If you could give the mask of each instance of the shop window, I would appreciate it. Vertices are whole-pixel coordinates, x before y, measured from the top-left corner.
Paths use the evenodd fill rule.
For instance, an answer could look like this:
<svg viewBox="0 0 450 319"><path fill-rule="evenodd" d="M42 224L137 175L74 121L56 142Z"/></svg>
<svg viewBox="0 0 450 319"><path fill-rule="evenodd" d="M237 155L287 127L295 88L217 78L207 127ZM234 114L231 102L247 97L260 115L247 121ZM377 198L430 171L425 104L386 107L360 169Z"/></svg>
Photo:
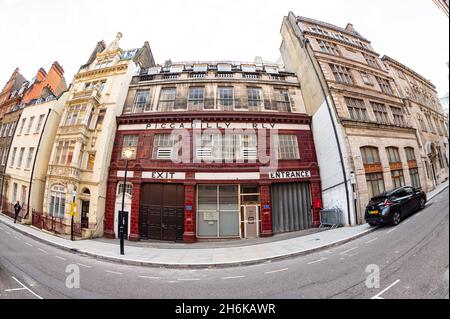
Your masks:
<svg viewBox="0 0 450 319"><path fill-rule="evenodd" d="M49 202L49 215L52 216L59 218L64 218L65 211L66 197L67 192L66 188L60 185L56 185L51 188L51 192Z"/></svg>

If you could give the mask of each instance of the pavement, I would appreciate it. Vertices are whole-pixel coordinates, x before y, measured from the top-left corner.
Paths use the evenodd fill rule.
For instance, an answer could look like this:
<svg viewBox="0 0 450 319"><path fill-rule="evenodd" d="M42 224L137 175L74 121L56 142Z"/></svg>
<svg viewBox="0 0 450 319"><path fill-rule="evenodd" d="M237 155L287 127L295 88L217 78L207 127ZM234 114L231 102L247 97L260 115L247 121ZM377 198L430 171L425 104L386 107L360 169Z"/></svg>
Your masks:
<svg viewBox="0 0 450 319"><path fill-rule="evenodd" d="M182 304L184 299L326 299L449 299L449 193L447 188L442 193L436 194L427 204L426 208L402 221L397 227L378 227L372 232L343 244L312 252L306 255L252 265L220 268L178 269L146 267L112 262L63 250L31 237L0 222L0 298L42 298L46 299L63 298L176 299ZM200 250L192 249L188 253Z"/></svg>
<svg viewBox="0 0 450 319"><path fill-rule="evenodd" d="M146 245L137 245L126 242L125 255L120 256L118 241L106 242L102 240L92 240L72 241L46 233L29 226L13 223L9 217L0 214L0 223L16 230L25 235L61 249L82 255L94 257L98 259L131 265L170 268L190 269L214 267L233 267L257 264L291 258L309 254L349 242L377 230L366 224L354 227L347 227L319 232L304 236L280 240L276 238L262 243L242 246L242 240L238 246L224 247L218 247L205 242L192 245L165 244L166 246L152 244ZM427 195L429 201L448 188L448 181Z"/></svg>

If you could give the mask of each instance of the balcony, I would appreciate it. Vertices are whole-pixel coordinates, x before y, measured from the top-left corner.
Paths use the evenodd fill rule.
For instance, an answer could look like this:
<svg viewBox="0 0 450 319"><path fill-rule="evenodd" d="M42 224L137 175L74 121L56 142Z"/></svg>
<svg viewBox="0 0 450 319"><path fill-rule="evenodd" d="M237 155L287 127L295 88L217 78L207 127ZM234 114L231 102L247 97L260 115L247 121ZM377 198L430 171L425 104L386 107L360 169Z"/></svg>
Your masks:
<svg viewBox="0 0 450 319"><path fill-rule="evenodd" d="M90 90L85 90L73 93L72 97L70 99L70 103L77 103L93 101L97 104L100 104L101 95L98 90L94 89Z"/></svg>
<svg viewBox="0 0 450 319"><path fill-rule="evenodd" d="M58 130L58 134L63 135L82 135L87 137L88 135L88 129L86 125L82 124L83 125L64 126L60 127Z"/></svg>
<svg viewBox="0 0 450 319"><path fill-rule="evenodd" d="M79 180L80 178L80 170L77 168L68 166L56 165L49 165L49 175L56 176L59 178L63 178Z"/></svg>

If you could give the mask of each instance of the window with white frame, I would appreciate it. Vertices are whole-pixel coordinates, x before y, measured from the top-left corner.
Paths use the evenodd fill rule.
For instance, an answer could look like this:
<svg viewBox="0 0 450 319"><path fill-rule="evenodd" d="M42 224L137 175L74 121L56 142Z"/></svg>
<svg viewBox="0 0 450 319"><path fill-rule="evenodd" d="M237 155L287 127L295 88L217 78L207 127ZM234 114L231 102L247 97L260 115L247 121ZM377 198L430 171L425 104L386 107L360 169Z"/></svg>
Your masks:
<svg viewBox="0 0 450 319"><path fill-rule="evenodd" d="M128 150L132 151L133 155L132 157L134 158L136 156L137 152L137 148L139 139L139 135L125 135L123 139L121 157L124 158L124 153L127 149Z"/></svg>
<svg viewBox="0 0 450 319"><path fill-rule="evenodd" d="M195 153L196 159L201 159L222 160L222 134L197 134L195 138Z"/></svg>
<svg viewBox="0 0 450 319"><path fill-rule="evenodd" d="M65 212L66 196L67 192L66 188L60 185L56 185L51 188L51 191L49 201L49 215L55 217L60 218L64 218Z"/></svg>
<svg viewBox="0 0 450 319"><path fill-rule="evenodd" d="M3 156L1 160L1 163L4 167L7 164L8 150L6 147L4 150L3 148Z"/></svg>
<svg viewBox="0 0 450 319"><path fill-rule="evenodd" d="M0 137L4 137L4 133L6 129L6 124L2 124L1 126L0 133Z"/></svg>
<svg viewBox="0 0 450 319"><path fill-rule="evenodd" d="M162 160L169 160L178 158L177 145L180 139L176 135L168 134L155 134L152 156L153 159Z"/></svg>
<svg viewBox="0 0 450 319"><path fill-rule="evenodd" d="M277 159L282 160L291 160L300 159L300 155L298 145L298 139L296 135L279 135L275 137L276 144L277 158Z"/></svg>
<svg viewBox="0 0 450 319"><path fill-rule="evenodd" d="M353 80L350 69L349 68L337 65L330 65L336 81L341 83L348 84L353 84Z"/></svg>
<svg viewBox="0 0 450 319"><path fill-rule="evenodd" d="M36 128L35 133L39 133L45 118L45 114L43 114L39 116L38 122Z"/></svg>
<svg viewBox="0 0 450 319"><path fill-rule="evenodd" d="M263 107L262 90L259 88L249 88L247 89L248 97L248 107L253 110L259 110ZM243 106L239 108L243 108L247 109L248 108L244 106L246 105L241 105ZM238 108L240 107L235 107Z"/></svg>
<svg viewBox="0 0 450 319"><path fill-rule="evenodd" d="M18 136L19 134L20 136L23 132L24 126L25 126L26 118L22 119L22 120L19 132Z"/></svg>
<svg viewBox="0 0 450 319"><path fill-rule="evenodd" d="M33 123L34 123L35 118L34 116L30 118L28 125L26 134L30 134Z"/></svg>
<svg viewBox="0 0 450 319"><path fill-rule="evenodd" d="M18 122L13 122L10 128L10 130L8 136L11 137L13 136L17 123Z"/></svg>
<svg viewBox="0 0 450 319"><path fill-rule="evenodd" d="M0 148L0 161L1 165L4 165L2 161L1 163L1 161L3 157L3 153L4 149L2 148Z"/></svg>
<svg viewBox="0 0 450 319"><path fill-rule="evenodd" d="M218 104L220 108L225 109L229 109L233 108L234 104L234 88L230 87L219 87L218 90Z"/></svg>
<svg viewBox="0 0 450 319"><path fill-rule="evenodd" d="M67 111L66 120L64 125L67 126L81 125L86 116L86 111L87 107L86 103L81 105L76 105L69 107Z"/></svg>
<svg viewBox="0 0 450 319"><path fill-rule="evenodd" d="M56 152L55 163L58 165L71 165L72 163L74 153L75 145L76 144L75 140L63 140L59 141L56 147Z"/></svg>
<svg viewBox="0 0 450 319"><path fill-rule="evenodd" d="M125 193L129 195L130 196L132 196L132 192L133 188L132 183L127 183L125 189ZM122 196L124 187L124 183L119 183L118 188L118 196Z"/></svg>
<svg viewBox="0 0 450 319"><path fill-rule="evenodd" d="M31 168L32 161L34 156L35 148L31 147L33 148L29 148L28 155L27 159L26 166L27 169Z"/></svg>
<svg viewBox="0 0 450 319"><path fill-rule="evenodd" d="M173 110L175 105L176 92L176 88L165 88L161 90L159 101L158 110L164 112Z"/></svg>
<svg viewBox="0 0 450 319"><path fill-rule="evenodd" d="M21 168L23 160L23 157L25 152L25 148L23 147L20 149L18 161L17 168Z"/></svg>
<svg viewBox="0 0 450 319"><path fill-rule="evenodd" d="M136 95L133 109L133 113L141 113L147 110L149 98L149 91L137 91Z"/></svg>
<svg viewBox="0 0 450 319"><path fill-rule="evenodd" d="M188 104L189 108L193 108L197 109L199 108L203 108L204 104L204 94L205 88L203 87L191 87L190 89L189 87Z"/></svg>
<svg viewBox="0 0 450 319"><path fill-rule="evenodd" d="M17 152L17 148L16 146L13 150L11 158L10 166L13 167L15 162Z"/></svg>

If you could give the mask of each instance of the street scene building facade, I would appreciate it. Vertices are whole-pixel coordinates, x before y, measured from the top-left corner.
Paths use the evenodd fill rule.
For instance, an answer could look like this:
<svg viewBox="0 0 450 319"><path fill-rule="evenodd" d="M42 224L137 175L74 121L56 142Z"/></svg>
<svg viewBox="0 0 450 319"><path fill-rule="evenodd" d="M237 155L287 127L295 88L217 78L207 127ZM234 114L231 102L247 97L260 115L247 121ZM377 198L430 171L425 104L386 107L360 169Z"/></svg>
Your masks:
<svg viewBox="0 0 450 319"><path fill-rule="evenodd" d="M123 34L118 33L116 38L108 47L102 42L98 43L87 63L80 68L72 83L53 145L47 173L42 214L45 219L51 219L52 231L62 234L71 234L71 217L69 213L73 213L77 228L77 234L83 238L89 238L93 236L101 236L103 232L107 175L116 127L116 117L121 114L126 95L126 90L131 80L132 76L138 73L141 67L148 67L154 64L149 44L145 43L141 48L123 51L118 45Z"/></svg>
<svg viewBox="0 0 450 319"><path fill-rule="evenodd" d="M129 212L128 233L131 240L149 239L156 240L194 242L198 239L220 239L253 238L310 228L319 224L319 209L321 205L321 189L317 161L311 127L311 119L307 114L297 77L279 65L262 63L212 62L172 63L168 61L165 65L143 70L140 75L133 78L124 107L124 113L119 117L108 182L105 235L113 238L118 236L118 216L125 191L125 211ZM126 164L124 155L128 148L134 156ZM127 183L124 187L125 170L128 164Z"/></svg>
<svg viewBox="0 0 450 319"><path fill-rule="evenodd" d="M448 119L438 97L435 86L429 81L409 68L397 61L387 56L383 56L383 61L397 84L399 92L405 103L407 112L411 115L415 127L417 131L417 138L421 155L421 160L426 171L423 188L426 191L430 191L448 179L449 157L448 153L449 145L449 136Z"/></svg>
<svg viewBox="0 0 450 319"><path fill-rule="evenodd" d="M1 124L1 129L0 133L1 139L0 150L2 154L2 183L1 187L2 191L2 211L13 216L13 206L18 200L22 208L20 218L25 217L30 218L31 215L26 216L28 202L29 186L26 182L22 183L18 183L14 176L15 182L11 181L11 173L14 174L23 168L31 171L31 167L27 166L28 160L32 161L35 155L37 149L30 145L34 145L34 135L41 135L42 124L40 116L31 116L25 119L22 115L24 110L31 106L31 112L35 111L39 113L42 109L45 114L48 110L44 108L34 107L42 104L53 100L67 89L64 77L64 70L58 62L54 62L47 73L43 68L39 69L36 75L31 82L26 81L20 74L15 72L11 80L15 82L15 87L6 103L2 108L4 112ZM27 136L25 139L26 143L17 145L13 149L11 146L16 135L16 131ZM23 180L24 176L18 178ZM31 114L28 110L26 114ZM14 168L13 171L7 169Z"/></svg>
<svg viewBox="0 0 450 319"><path fill-rule="evenodd" d="M387 66L383 62L368 40L358 33L350 23L344 28L304 17L297 17L292 12L283 20L281 53L285 64L298 75L308 112L313 118L313 129L322 181L324 208L337 207L343 209L347 224L359 224L364 222L365 208L371 198L380 194L384 191L407 185L430 190L448 177L448 167L442 166L438 181L432 185L427 174L427 161L423 161L423 153L414 111L404 99L404 95ZM436 93L433 86L427 81L430 98L426 103L426 110L433 110L433 116L437 117L441 129L441 111L436 104ZM433 142L427 146L432 148Z"/></svg>

